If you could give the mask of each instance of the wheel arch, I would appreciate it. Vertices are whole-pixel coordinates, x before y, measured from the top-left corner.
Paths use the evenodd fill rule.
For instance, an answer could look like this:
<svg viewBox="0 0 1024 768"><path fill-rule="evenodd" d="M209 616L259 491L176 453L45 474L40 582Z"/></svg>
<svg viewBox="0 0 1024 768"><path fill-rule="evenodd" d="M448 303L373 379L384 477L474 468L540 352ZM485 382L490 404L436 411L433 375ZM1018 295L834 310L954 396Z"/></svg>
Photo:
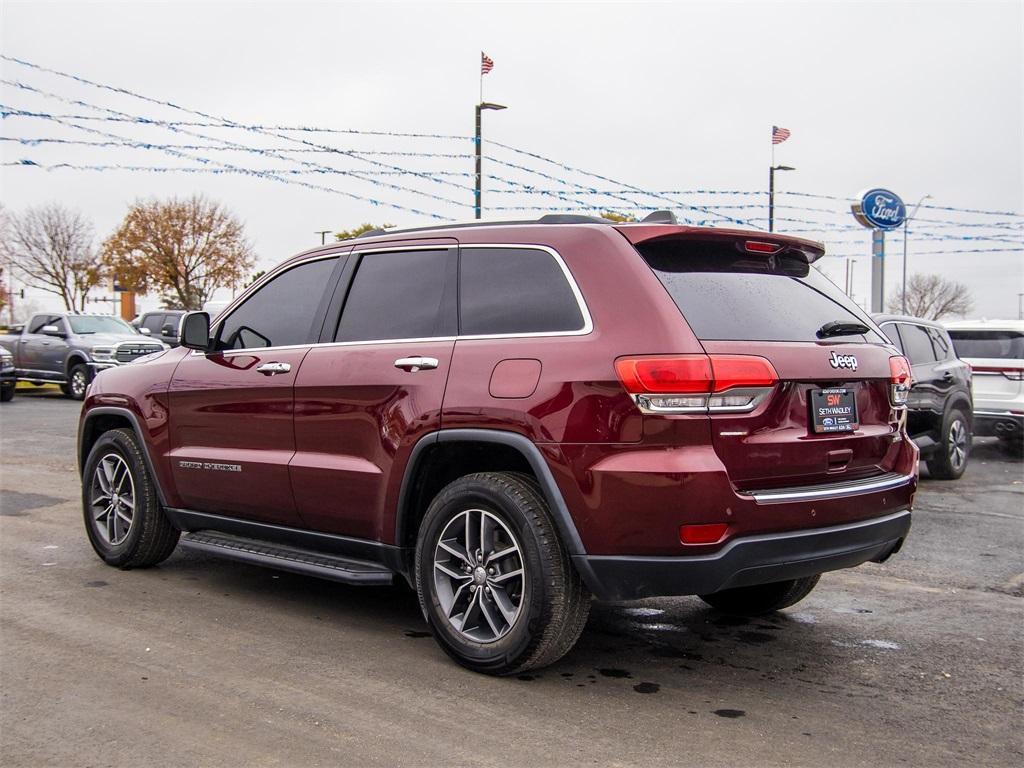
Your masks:
<svg viewBox="0 0 1024 768"><path fill-rule="evenodd" d="M549 466L537 446L525 436L506 431L482 429L452 429L433 432L421 438L414 447L403 476L396 512L395 541L400 547L414 547L419 523L436 490L457 477L477 471L528 471L537 481L550 510L563 544L570 555L586 555L582 541ZM442 472L434 477L430 471L446 458L465 456L465 451L472 451L485 458L485 464L460 464L455 472ZM510 462L507 466L487 466L486 459L500 464Z"/></svg>
<svg viewBox="0 0 1024 768"><path fill-rule="evenodd" d="M99 438L108 431L121 428L127 428L133 431L141 447L147 470L154 484L161 506L168 506L151 458L148 444L138 418L131 409L109 406L99 406L91 409L84 414L79 430L78 447L79 475L83 475L88 455Z"/></svg>
<svg viewBox="0 0 1024 768"><path fill-rule="evenodd" d="M70 374L73 367L78 364L87 365L88 361L82 353L78 351L74 351L65 359L64 372L70 382Z"/></svg>
<svg viewBox="0 0 1024 768"><path fill-rule="evenodd" d="M947 414L949 410L956 408L960 410L966 415L969 424L973 429L973 405L970 397L966 392L958 391L950 396L947 402L945 411Z"/></svg>

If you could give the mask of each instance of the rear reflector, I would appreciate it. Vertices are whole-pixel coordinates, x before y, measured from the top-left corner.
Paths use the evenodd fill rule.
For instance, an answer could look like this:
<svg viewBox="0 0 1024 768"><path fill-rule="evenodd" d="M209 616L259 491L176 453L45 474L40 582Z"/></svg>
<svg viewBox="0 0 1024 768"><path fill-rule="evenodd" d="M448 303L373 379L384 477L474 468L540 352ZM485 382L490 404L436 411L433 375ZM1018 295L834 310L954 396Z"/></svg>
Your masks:
<svg viewBox="0 0 1024 768"><path fill-rule="evenodd" d="M683 525L679 527L679 536L681 543L690 545L699 544L712 544L717 543L723 539L728 529L728 523L713 523L711 524L705 524Z"/></svg>

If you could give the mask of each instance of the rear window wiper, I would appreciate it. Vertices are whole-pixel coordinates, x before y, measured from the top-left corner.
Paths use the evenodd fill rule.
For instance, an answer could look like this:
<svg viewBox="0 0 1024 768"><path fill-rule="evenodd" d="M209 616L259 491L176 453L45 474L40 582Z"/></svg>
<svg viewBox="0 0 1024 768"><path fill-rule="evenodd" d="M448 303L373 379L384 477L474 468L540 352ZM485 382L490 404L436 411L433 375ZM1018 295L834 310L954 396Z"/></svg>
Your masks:
<svg viewBox="0 0 1024 768"><path fill-rule="evenodd" d="M835 320L827 322L821 326L815 334L820 338L826 338L838 336L853 335L861 335L869 332L870 328L862 323L854 321L847 321Z"/></svg>

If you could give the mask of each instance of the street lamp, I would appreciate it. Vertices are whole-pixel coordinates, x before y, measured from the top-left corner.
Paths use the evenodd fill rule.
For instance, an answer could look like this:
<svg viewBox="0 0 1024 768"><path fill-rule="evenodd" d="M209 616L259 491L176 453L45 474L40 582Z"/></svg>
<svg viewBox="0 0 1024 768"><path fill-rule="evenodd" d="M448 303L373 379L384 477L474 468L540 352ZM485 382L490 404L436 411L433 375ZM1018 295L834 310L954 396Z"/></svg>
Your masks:
<svg viewBox="0 0 1024 768"><path fill-rule="evenodd" d="M505 110L507 106L486 102L479 102L475 107L475 176L474 203L475 219L480 219L482 207L481 202L482 180L482 138L481 115L483 110Z"/></svg>
<svg viewBox="0 0 1024 768"><path fill-rule="evenodd" d="M322 231L315 231L314 235L315 234L319 234L321 237L321 245L325 244L325 235L329 233L333 230L324 230Z"/></svg>
<svg viewBox="0 0 1024 768"><path fill-rule="evenodd" d="M915 217L922 203L927 199L932 199L931 194L924 194L915 206L913 213L905 218L903 224L903 252L901 306L901 311L904 316L907 312L906 296L907 280L907 246L908 226L909 220Z"/></svg>
<svg viewBox="0 0 1024 768"><path fill-rule="evenodd" d="M769 214L768 219L769 227L769 232L774 232L774 176L776 171L792 171L797 170L793 167L784 165L770 166L769 201Z"/></svg>

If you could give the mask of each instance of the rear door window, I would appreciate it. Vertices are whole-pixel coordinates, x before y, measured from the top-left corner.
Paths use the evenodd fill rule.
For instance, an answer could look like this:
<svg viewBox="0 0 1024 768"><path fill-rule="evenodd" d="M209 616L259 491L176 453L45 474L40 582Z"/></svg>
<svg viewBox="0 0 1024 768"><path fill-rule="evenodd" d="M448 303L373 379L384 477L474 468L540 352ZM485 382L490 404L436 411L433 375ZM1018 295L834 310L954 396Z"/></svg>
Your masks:
<svg viewBox="0 0 1024 768"><path fill-rule="evenodd" d="M900 335L904 344L904 351L912 365L918 365L932 363L937 359L929 334L925 328L907 323L899 323Z"/></svg>
<svg viewBox="0 0 1024 768"><path fill-rule="evenodd" d="M857 322L873 327L870 319L830 281L799 256L783 254L768 256L739 252L734 242L686 241L643 242L637 249L665 287L696 336L701 340L817 341L817 330L830 321ZM874 330L866 334L835 337L844 341L888 342Z"/></svg>
<svg viewBox="0 0 1024 768"><path fill-rule="evenodd" d="M151 314L146 316L142 323L142 327L150 330L153 335L159 334L164 324L165 314Z"/></svg>
<svg viewBox="0 0 1024 768"><path fill-rule="evenodd" d="M905 352L898 330L895 323L886 323L879 326L889 340L902 352Z"/></svg>
<svg viewBox="0 0 1024 768"><path fill-rule="evenodd" d="M585 328L585 320L578 300L560 265L551 253L537 248L507 248L463 247L460 256L460 336L562 333L579 331Z"/></svg>
<svg viewBox="0 0 1024 768"><path fill-rule="evenodd" d="M929 327L926 330L931 339L933 348L939 361L943 361L951 359L955 356L953 350L951 343L945 332L937 328Z"/></svg>
<svg viewBox="0 0 1024 768"><path fill-rule="evenodd" d="M991 330L952 330L950 333L957 355L962 358L1017 359L1024 359L1024 334L1015 331Z"/></svg>
<svg viewBox="0 0 1024 768"><path fill-rule="evenodd" d="M456 289L455 268L457 256L455 249L439 248L363 254L348 293L334 340L340 342L432 338L456 335Z"/></svg>

